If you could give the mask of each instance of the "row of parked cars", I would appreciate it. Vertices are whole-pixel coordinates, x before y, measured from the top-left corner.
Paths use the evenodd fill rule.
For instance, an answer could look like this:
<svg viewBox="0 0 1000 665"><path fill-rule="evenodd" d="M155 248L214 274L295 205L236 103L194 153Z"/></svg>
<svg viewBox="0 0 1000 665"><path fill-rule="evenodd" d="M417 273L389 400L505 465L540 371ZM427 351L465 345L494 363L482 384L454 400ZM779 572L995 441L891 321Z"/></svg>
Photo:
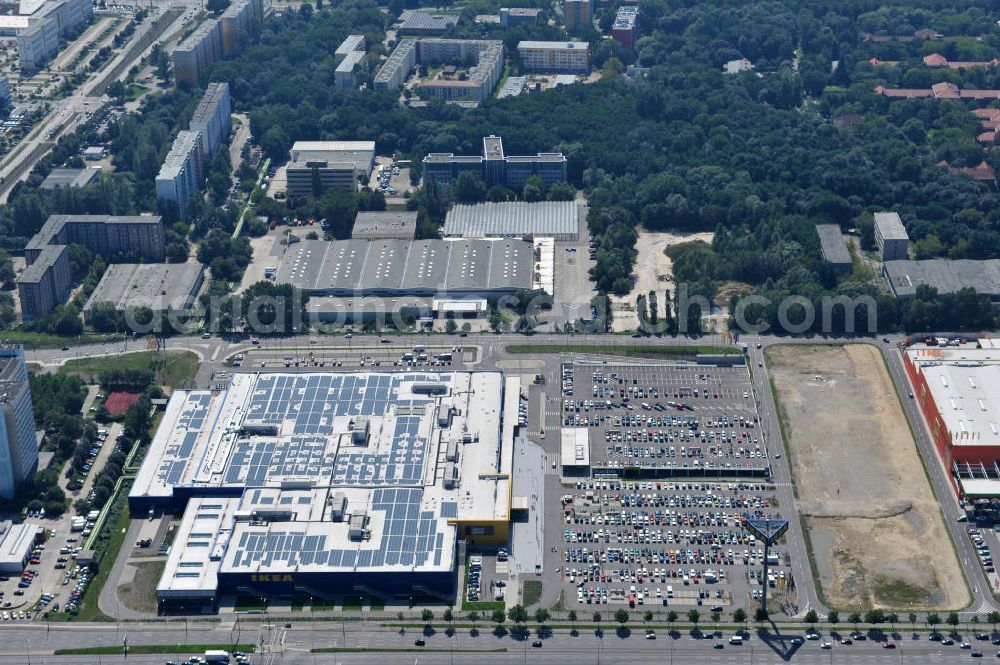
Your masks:
<svg viewBox="0 0 1000 665"><path fill-rule="evenodd" d="M984 568L988 572L995 572L994 563L989 548L986 544L980 531L977 527L970 527L968 530L969 536L976 548L979 559Z"/></svg>

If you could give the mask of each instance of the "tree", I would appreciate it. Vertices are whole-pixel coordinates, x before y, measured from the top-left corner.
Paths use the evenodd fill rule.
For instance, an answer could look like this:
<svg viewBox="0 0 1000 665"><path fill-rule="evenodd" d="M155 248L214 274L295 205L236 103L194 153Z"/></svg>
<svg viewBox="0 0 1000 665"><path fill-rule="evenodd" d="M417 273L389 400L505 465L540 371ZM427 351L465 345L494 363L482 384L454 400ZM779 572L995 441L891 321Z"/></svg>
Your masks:
<svg viewBox="0 0 1000 665"><path fill-rule="evenodd" d="M432 611L428 608L424 608L421 613L421 621L429 625L433 619L434 615Z"/></svg>
<svg viewBox="0 0 1000 665"><path fill-rule="evenodd" d="M754 619L756 623L761 624L768 620L768 613L763 607L759 607L755 609L754 615Z"/></svg>
<svg viewBox="0 0 1000 665"><path fill-rule="evenodd" d="M454 190L455 199L460 203L470 204L482 202L486 199L487 191L484 183L476 174L469 171L464 171L455 179Z"/></svg>
<svg viewBox="0 0 1000 665"><path fill-rule="evenodd" d="M492 612L491 617L491 621L496 624L498 629L504 624L507 618L506 610L502 609L497 609Z"/></svg>
<svg viewBox="0 0 1000 665"><path fill-rule="evenodd" d="M994 610L989 612L986 617L986 621L991 624L993 632L996 633L996 627L997 623L1000 623L1000 612ZM912 612L910 616L913 616ZM912 620L911 623L915 623Z"/></svg>
<svg viewBox="0 0 1000 665"><path fill-rule="evenodd" d="M696 609L692 609L687 612L687 618L690 623L694 624L696 628L700 619L700 612Z"/></svg>
<svg viewBox="0 0 1000 665"><path fill-rule="evenodd" d="M933 628L941 623L941 617L936 613L931 613L927 614L926 619L926 623Z"/></svg>
<svg viewBox="0 0 1000 665"><path fill-rule="evenodd" d="M521 605L519 604L512 607L508 610L508 617L518 625L528 621L528 611Z"/></svg>
<svg viewBox="0 0 1000 665"><path fill-rule="evenodd" d="M742 625L746 623L747 619L748 619L746 611L742 608L737 608L733 613L733 619L734 623Z"/></svg>
<svg viewBox="0 0 1000 665"><path fill-rule="evenodd" d="M542 200L544 193L544 183L539 176L530 176L523 187L522 194L523 199L528 202L536 202Z"/></svg>
<svg viewBox="0 0 1000 665"><path fill-rule="evenodd" d="M816 611L811 608L806 614L804 618L805 623L809 625L811 629L814 628L818 620L818 615Z"/></svg>
<svg viewBox="0 0 1000 665"><path fill-rule="evenodd" d="M954 612L949 612L945 620L947 624L953 628L953 631L957 627L960 622L958 613L953 611Z"/></svg>
<svg viewBox="0 0 1000 665"><path fill-rule="evenodd" d="M453 609L449 606L444 612L442 617L444 621L450 624L454 619Z"/></svg>
<svg viewBox="0 0 1000 665"><path fill-rule="evenodd" d="M575 624L577 620L577 612L574 610L569 610L567 617L569 621L570 621L572 625L572 629L574 632L576 631Z"/></svg>
<svg viewBox="0 0 1000 665"><path fill-rule="evenodd" d="M446 333L452 335L456 332L458 328L457 324L454 319L447 319L445 326Z"/></svg>
<svg viewBox="0 0 1000 665"><path fill-rule="evenodd" d="M831 609L828 613L827 618L827 622L834 626L836 626L839 621L839 612L835 609Z"/></svg>
<svg viewBox="0 0 1000 665"><path fill-rule="evenodd" d="M899 620L898 614L894 612L891 612L886 615L885 619L889 624L892 630L894 630L895 625Z"/></svg>
<svg viewBox="0 0 1000 665"><path fill-rule="evenodd" d="M658 323L658 306L656 292L650 290L647 300L649 312L649 322L655 327Z"/></svg>
<svg viewBox="0 0 1000 665"><path fill-rule="evenodd" d="M534 613L534 619L536 623L540 625L544 625L548 620L550 618L550 614L548 610L544 608L538 608Z"/></svg>
<svg viewBox="0 0 1000 665"><path fill-rule="evenodd" d="M648 610L643 614L643 621L644 623L648 623L652 621L653 619L653 612Z"/></svg>
<svg viewBox="0 0 1000 665"><path fill-rule="evenodd" d="M615 621L619 623L623 627L628 622L629 618L629 614L627 610L623 609L616 610L614 615Z"/></svg>
<svg viewBox="0 0 1000 665"><path fill-rule="evenodd" d="M593 611L592 618L593 622L599 625L602 619L602 615L599 611L595 611L594 613Z"/></svg>

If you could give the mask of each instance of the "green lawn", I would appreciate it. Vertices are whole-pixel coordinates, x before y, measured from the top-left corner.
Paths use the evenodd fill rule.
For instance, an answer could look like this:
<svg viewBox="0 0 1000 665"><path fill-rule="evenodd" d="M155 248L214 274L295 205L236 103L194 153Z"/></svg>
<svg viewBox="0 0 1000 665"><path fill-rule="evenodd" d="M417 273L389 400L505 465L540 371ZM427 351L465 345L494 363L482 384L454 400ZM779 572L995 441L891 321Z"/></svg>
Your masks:
<svg viewBox="0 0 1000 665"><path fill-rule="evenodd" d="M416 647L406 648L376 648L354 647L325 647L311 649L311 653L368 653L372 652L383 653L425 653L429 652L438 653L507 653L507 647L487 649L463 649L461 648L451 649Z"/></svg>
<svg viewBox="0 0 1000 665"><path fill-rule="evenodd" d="M81 336L69 338L60 336L22 330L9 330L3 332L4 339L11 342L23 344L26 348L57 348L72 345L100 343L111 339L97 333L85 333Z"/></svg>
<svg viewBox="0 0 1000 665"><path fill-rule="evenodd" d="M131 654L169 654L192 653L197 654L211 650L242 651L246 653L255 653L255 645L251 643L240 643L235 645L228 643L226 644L177 644L155 645L131 645L127 651ZM56 649L54 655L58 656L67 655L110 655L123 654L123 646L103 646L101 647L85 647Z"/></svg>
<svg viewBox="0 0 1000 665"><path fill-rule="evenodd" d="M566 343L564 344L509 344L504 348L508 353L517 354L530 354L587 353L591 354L651 358L669 358L673 359L688 358L692 359L698 354L739 354L736 349L729 347L703 346L686 346L619 344L596 344Z"/></svg>
<svg viewBox="0 0 1000 665"><path fill-rule="evenodd" d="M538 603L541 598L543 589L541 580L526 580L522 586L522 605L526 608Z"/></svg>
<svg viewBox="0 0 1000 665"><path fill-rule="evenodd" d="M156 352L144 351L109 357L86 358L69 360L60 368L59 373L76 375L94 383L102 371L110 369L155 369L158 382L171 387L179 387L192 379L197 372L199 363L197 355L192 352L167 350L163 354L164 361L162 366L152 364L160 355Z"/></svg>

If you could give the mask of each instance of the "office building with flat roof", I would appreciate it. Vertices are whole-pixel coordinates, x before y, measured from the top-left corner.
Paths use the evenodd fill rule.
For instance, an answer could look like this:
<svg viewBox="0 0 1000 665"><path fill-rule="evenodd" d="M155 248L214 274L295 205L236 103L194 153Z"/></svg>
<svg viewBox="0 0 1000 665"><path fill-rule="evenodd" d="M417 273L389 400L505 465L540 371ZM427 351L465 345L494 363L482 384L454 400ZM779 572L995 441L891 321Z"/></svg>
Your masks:
<svg viewBox="0 0 1000 665"><path fill-rule="evenodd" d="M356 191L360 182L368 183L375 164L375 141L298 141L291 147L289 163L286 168L287 190L288 197L303 197L320 195L332 186ZM313 191L318 184L319 192Z"/></svg>
<svg viewBox="0 0 1000 665"><path fill-rule="evenodd" d="M209 84L193 115L189 125L189 130L200 132L203 152L204 164L209 162L217 147L228 143L232 129L230 88L227 82Z"/></svg>
<svg viewBox="0 0 1000 665"><path fill-rule="evenodd" d="M174 391L128 497L132 512L139 515L153 507L185 511L156 590L160 613L214 608L225 593L306 594L327 599L360 593L388 600L430 596L453 603L458 585L460 540L489 547L509 541L515 416L520 392L520 378L496 372L453 372L341 373L238 372L223 390Z"/></svg>
<svg viewBox="0 0 1000 665"><path fill-rule="evenodd" d="M0 498L13 498L17 486L34 475L38 464L38 440L35 435L35 421L23 349L20 345L0 345L0 406L4 415L0 420Z"/></svg>
<svg viewBox="0 0 1000 665"><path fill-rule="evenodd" d="M571 34L578 34L587 30L593 30L593 23L592 4L591 0L565 0L564 7L566 31Z"/></svg>
<svg viewBox="0 0 1000 665"><path fill-rule="evenodd" d="M360 211L357 215L354 224L351 237L356 240L412 240L415 236L418 212L414 211Z"/></svg>
<svg viewBox="0 0 1000 665"><path fill-rule="evenodd" d="M528 71L542 73L586 73L590 71L589 44L585 42L557 42L535 41L521 41L518 45L518 53L524 69Z"/></svg>
<svg viewBox="0 0 1000 665"><path fill-rule="evenodd" d="M158 199L176 203L179 219L187 219L188 205L192 196L199 195L204 178L204 154L202 133L198 131L186 130L179 132L155 180L156 191Z"/></svg>
<svg viewBox="0 0 1000 665"><path fill-rule="evenodd" d="M21 69L25 71L35 71L45 66L59 50L60 38L70 38L84 25L90 22L93 16L93 3L89 0L55 0L41 3L20 3L18 16L3 16L0 20L6 19L13 28L5 32L13 32L17 37L16 41Z"/></svg>
<svg viewBox="0 0 1000 665"><path fill-rule="evenodd" d="M632 5L623 5L618 8L615 20L612 27L612 37L627 48L634 49L638 34L637 20L638 18L638 6Z"/></svg>
<svg viewBox="0 0 1000 665"><path fill-rule="evenodd" d="M514 8L501 7L499 11L499 22L502 27L512 27L518 25L533 25L537 24L542 10L538 8L512 7Z"/></svg>
<svg viewBox="0 0 1000 665"><path fill-rule="evenodd" d="M565 182L567 177L566 158L562 153L541 153L531 156L505 156L501 137L491 135L483 139L483 156L457 156L451 153L430 153L423 160L424 179L434 178L439 184L452 184L462 172L471 172L478 176L488 188L498 185L517 190L521 189L530 177L538 175L546 185L556 182Z"/></svg>
<svg viewBox="0 0 1000 665"><path fill-rule="evenodd" d="M874 231L875 241L883 261L906 260L908 256L908 249L909 239L898 213L892 212L879 212L874 214Z"/></svg>

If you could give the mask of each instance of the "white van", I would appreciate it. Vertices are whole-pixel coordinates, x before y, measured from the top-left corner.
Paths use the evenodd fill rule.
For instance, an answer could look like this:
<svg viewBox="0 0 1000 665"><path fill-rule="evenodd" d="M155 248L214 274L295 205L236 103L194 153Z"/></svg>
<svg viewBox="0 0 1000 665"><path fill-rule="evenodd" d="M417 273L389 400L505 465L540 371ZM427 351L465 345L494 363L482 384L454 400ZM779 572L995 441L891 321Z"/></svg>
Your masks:
<svg viewBox="0 0 1000 665"><path fill-rule="evenodd" d="M738 635L733 635L729 640L729 644L734 645L743 645L743 637Z"/></svg>

